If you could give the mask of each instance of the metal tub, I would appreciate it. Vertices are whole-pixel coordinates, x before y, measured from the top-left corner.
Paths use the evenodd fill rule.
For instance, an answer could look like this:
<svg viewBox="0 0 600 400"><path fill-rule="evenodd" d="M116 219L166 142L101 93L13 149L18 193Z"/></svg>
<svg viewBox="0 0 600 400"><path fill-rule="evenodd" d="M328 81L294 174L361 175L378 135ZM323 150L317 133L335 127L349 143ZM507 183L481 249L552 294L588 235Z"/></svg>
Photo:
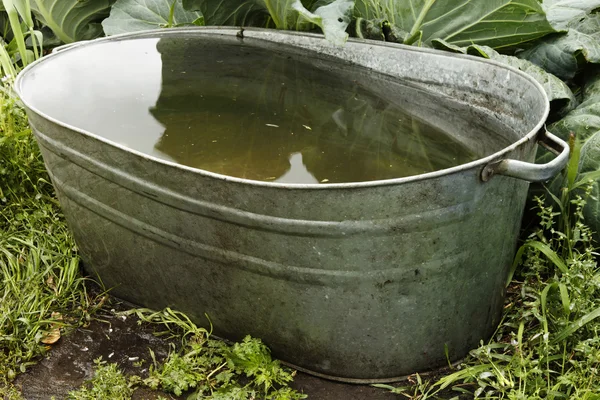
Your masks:
<svg viewBox="0 0 600 400"><path fill-rule="evenodd" d="M343 47L336 47L317 35L246 29L241 39L234 28L198 28L148 32L113 37L75 45L52 54L27 68L19 77L16 84L68 222L72 230L88 273L99 276L111 293L130 302L157 309L170 306L189 314L198 323L207 326L206 314L210 317L216 335L236 341L247 334L264 339L275 356L305 371L334 379L357 382L387 381L440 366L459 359L492 334L501 316L507 273L514 254L529 182L547 180L566 164L569 146L542 128L550 106L541 86L522 72L491 61L418 48L352 39ZM149 53L135 50L135 39L179 40L181 55L194 46L237 44L304 56L316 63L339 62L351 68L365 67L390 75L389 87L397 77L435 96L453 99L457 108L439 116L428 116L429 104L404 104L417 117L427 118L434 124L452 126L458 139L479 151L502 143L501 150L458 167L406 178L346 184L280 184L239 179L190 168L136 151L67 122L69 113L86 112L89 118L98 118L99 110L64 110L64 115L50 115L44 110L48 102L59 102L66 96L94 96L94 85L103 84L102 64L126 71L132 59L143 62ZM480 122L497 127L494 135L482 137L476 128L453 116L473 109L490 117ZM126 51L110 60L94 60L95 46L118 41ZM532 165L538 141L558 155L547 165ZM126 73L110 77L118 87L119 80L139 78ZM73 76L83 77L76 88L68 85ZM71 68L55 68L61 59ZM138 95L124 92L119 95L125 99Z"/></svg>

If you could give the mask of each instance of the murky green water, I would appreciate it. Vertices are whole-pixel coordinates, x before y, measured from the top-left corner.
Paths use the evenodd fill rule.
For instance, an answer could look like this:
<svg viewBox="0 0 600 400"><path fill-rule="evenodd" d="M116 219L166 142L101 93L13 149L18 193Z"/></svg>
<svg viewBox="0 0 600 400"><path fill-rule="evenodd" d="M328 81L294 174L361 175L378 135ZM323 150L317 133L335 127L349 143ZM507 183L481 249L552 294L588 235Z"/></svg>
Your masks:
<svg viewBox="0 0 600 400"><path fill-rule="evenodd" d="M407 113L398 103L398 98L417 95L417 91L406 88L406 93L378 93L374 90L386 79L374 73L341 71L334 65L320 64L259 49L249 49L242 46L229 46L218 51L202 55L194 55L168 63L186 79L174 78L170 71L164 79L162 96L151 113L167 128L154 148L182 164L226 175L255 180L294 183L356 182L404 177L450 167L474 160L477 156L442 131ZM164 43L160 48L169 49Z"/></svg>
<svg viewBox="0 0 600 400"><path fill-rule="evenodd" d="M259 101L245 103L238 100L206 97L187 104L198 104L198 112L182 106L180 111L163 114L160 119L166 126L165 133L155 145L156 149L182 164L226 175L256 180L295 183L349 182L387 179L419 174L453 166L473 160L475 156L440 132L395 110L373 112L374 116L367 116L368 111L358 110L349 118L345 117L345 109L332 110L329 119L315 117L323 111L310 104L296 104L292 102L277 108Z"/></svg>
<svg viewBox="0 0 600 400"><path fill-rule="evenodd" d="M444 125L445 113L456 119L456 111L435 95L368 70L294 54L268 50L239 42L215 44L170 39L166 38L107 43L93 48L95 63L89 66L105 76L120 77L114 84L108 78L90 82L89 73L54 71L54 76L64 76L64 82L47 83L65 91L65 102L45 104L41 109L52 116L136 150L188 166L230 176L263 181L294 183L329 183L371 181L409 176L451 167L475 160L483 155L461 144L470 142L449 133ZM47 68L61 68L60 62L55 62ZM70 89L77 95L66 96Z"/></svg>

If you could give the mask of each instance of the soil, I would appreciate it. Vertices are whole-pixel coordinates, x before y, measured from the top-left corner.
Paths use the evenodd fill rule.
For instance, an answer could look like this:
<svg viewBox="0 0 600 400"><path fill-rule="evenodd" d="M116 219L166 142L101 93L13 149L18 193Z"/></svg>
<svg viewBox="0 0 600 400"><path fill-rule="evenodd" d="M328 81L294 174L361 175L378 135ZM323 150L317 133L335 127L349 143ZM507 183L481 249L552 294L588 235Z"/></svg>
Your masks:
<svg viewBox="0 0 600 400"><path fill-rule="evenodd" d="M162 360L167 356L170 342L154 335L154 327L146 324L138 325L135 317L118 316L112 312L108 314L97 314L88 326L66 334L55 344L44 359L16 379L15 386L21 389L23 395L27 400L50 399L54 396L57 399L65 399L69 392L76 389L93 377L94 360L100 357L109 362L116 362L124 373L146 376L148 366L151 362L149 349L152 349L158 359ZM134 399L155 399L159 395L170 398L162 393L153 393L141 388L135 394Z"/></svg>

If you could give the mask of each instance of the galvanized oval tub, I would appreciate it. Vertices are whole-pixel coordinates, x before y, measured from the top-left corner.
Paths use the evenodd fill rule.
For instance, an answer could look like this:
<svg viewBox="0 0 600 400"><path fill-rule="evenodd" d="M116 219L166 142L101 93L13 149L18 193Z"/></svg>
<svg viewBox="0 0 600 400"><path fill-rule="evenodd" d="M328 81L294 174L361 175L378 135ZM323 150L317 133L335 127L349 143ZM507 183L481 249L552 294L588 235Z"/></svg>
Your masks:
<svg viewBox="0 0 600 400"><path fill-rule="evenodd" d="M189 314L198 323L207 326L206 314L210 317L216 336L237 340L248 334L264 339L275 356L303 370L329 378L355 382L385 381L442 366L461 357L491 335L501 316L507 272L513 258L529 182L546 180L565 166L569 146L542 129L550 105L540 85L525 74L496 62L424 49L351 39L344 47L336 47L317 35L246 29L242 35L233 28L198 28L138 33L78 44L54 53L24 70L15 85L24 103L65 214L77 242L88 274L97 274L114 295L137 304L158 309L169 306ZM340 63L353 68L371 69L389 75L388 90L398 78L437 97L453 99L456 108L432 117L430 103L403 105L413 114L450 129L458 139L479 151L501 145L500 150L466 165L401 179L343 184L282 184L239 179L190 168L144 154L69 123L69 114L78 113L112 122L104 110L66 110L59 116L46 113L48 102L60 102L67 96L96 96L98 85L132 87L131 79L144 88L144 77L130 63L144 64L151 53L138 40L165 40L171 43L171 54L185 55L196 47L209 57L227 57L219 52L220 46L237 45L285 53L316 63ZM549 165L531 165L539 141L558 155ZM121 44L113 60L94 59L95 49L108 42ZM467 124L456 115L473 109L489 117ZM480 136L477 124L497 127L493 135ZM119 97L135 101L141 93L118 92ZM102 75L109 68L123 73L110 76Z"/></svg>

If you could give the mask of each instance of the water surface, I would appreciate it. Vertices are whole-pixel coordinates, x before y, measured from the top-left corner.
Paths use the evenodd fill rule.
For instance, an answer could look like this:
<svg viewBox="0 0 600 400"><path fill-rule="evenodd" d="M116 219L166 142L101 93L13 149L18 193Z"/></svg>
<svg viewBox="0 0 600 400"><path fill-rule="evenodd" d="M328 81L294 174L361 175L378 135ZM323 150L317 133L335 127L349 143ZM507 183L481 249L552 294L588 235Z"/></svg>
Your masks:
<svg viewBox="0 0 600 400"><path fill-rule="evenodd" d="M107 42L70 52L55 58L55 62L43 64L33 76L55 95L37 101L39 109L55 118L141 152L188 166L230 176L262 181L293 183L331 183L382 180L421 174L451 167L472 161L484 155L476 151L469 141L452 131L452 124L444 125L444 115L456 119L456 105L415 85L344 63L260 47L240 40L206 41L199 39L178 39L168 37Z"/></svg>

